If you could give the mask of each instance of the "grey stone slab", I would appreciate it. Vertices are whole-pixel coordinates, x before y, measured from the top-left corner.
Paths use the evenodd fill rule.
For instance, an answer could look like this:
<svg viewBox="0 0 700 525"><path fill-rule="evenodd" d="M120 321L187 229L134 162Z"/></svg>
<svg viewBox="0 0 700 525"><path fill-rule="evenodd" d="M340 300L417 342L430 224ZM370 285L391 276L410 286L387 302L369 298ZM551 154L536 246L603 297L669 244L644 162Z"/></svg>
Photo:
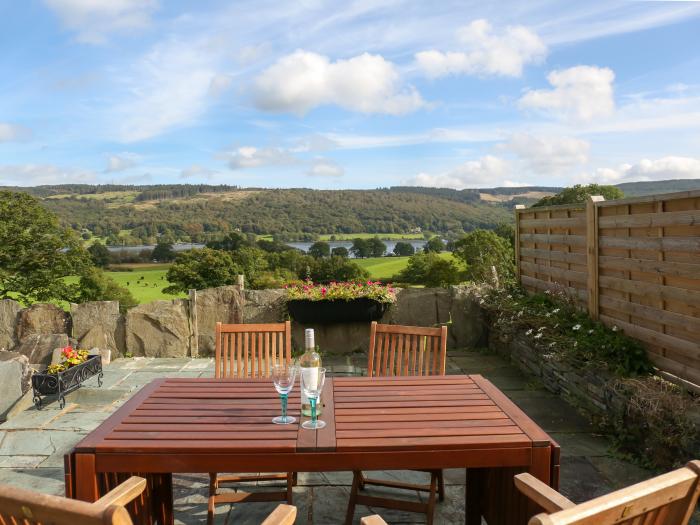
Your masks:
<svg viewBox="0 0 700 525"><path fill-rule="evenodd" d="M44 455L48 456L59 452L66 451L76 444L85 435L76 432L68 431L23 430L17 431L7 431L1 443L3 454L8 455Z"/></svg>
<svg viewBox="0 0 700 525"><path fill-rule="evenodd" d="M71 430L81 432L89 432L96 428L103 421L111 414L104 412L82 412L70 411L72 412L62 413L44 425L43 429Z"/></svg>
<svg viewBox="0 0 700 525"><path fill-rule="evenodd" d="M11 419L2 424L1 429L6 430L14 430L25 429L29 430L41 428L55 418L69 411L70 405L61 410L58 406L58 403L53 403L39 410L32 406Z"/></svg>
<svg viewBox="0 0 700 525"><path fill-rule="evenodd" d="M0 455L0 468L16 468L20 469L37 467L40 463L47 459L47 456L27 455ZM2 453L1 449L0 453Z"/></svg>
<svg viewBox="0 0 700 525"><path fill-rule="evenodd" d="M579 503L610 492L610 486L608 482L594 466L589 458L581 457L562 456L560 470L560 487L559 491L568 498L577 503Z"/></svg>
<svg viewBox="0 0 700 525"><path fill-rule="evenodd" d="M533 398L521 397L514 400L521 409L540 426L547 432L592 432L591 426L588 420L581 415L573 408L562 400L555 398Z"/></svg>
<svg viewBox="0 0 700 525"><path fill-rule="evenodd" d="M596 469L609 483L612 490L616 490L648 479L655 475L653 472L615 457L603 456L594 456L589 458L590 462Z"/></svg>
<svg viewBox="0 0 700 525"><path fill-rule="evenodd" d="M68 402L69 402L81 405L97 405L102 406L109 405L125 396L130 394L130 391L126 389L112 389L112 390L97 388L81 388L65 396Z"/></svg>
<svg viewBox="0 0 700 525"><path fill-rule="evenodd" d="M63 468L45 468L23 469L0 468L0 484L7 484L42 493L62 496L65 494L64 473Z"/></svg>
<svg viewBox="0 0 700 525"><path fill-rule="evenodd" d="M610 454L610 442L602 436L585 433L563 433L553 432L549 435L560 444L562 457L569 456L583 456L587 457L600 456L606 456Z"/></svg>

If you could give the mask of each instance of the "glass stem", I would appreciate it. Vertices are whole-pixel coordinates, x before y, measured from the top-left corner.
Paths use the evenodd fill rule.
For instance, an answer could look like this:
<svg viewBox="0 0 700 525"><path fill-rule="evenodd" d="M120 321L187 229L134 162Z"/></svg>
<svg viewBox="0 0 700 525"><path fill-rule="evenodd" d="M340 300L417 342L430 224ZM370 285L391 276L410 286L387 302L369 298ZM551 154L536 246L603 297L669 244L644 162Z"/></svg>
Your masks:
<svg viewBox="0 0 700 525"><path fill-rule="evenodd" d="M309 398L311 409L312 421L315 425L317 418L316 403L317 399L313 397Z"/></svg>
<svg viewBox="0 0 700 525"><path fill-rule="evenodd" d="M288 398L287 394L280 394L281 401L282 407L282 416L285 421L286 421L287 413L287 406Z"/></svg>

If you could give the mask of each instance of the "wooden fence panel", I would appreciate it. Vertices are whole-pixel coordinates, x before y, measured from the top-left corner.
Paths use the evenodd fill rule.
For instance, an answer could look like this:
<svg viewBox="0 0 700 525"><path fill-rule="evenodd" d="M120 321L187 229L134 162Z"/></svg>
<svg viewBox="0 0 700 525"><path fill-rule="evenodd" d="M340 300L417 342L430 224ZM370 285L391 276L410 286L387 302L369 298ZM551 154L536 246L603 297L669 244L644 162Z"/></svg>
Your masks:
<svg viewBox="0 0 700 525"><path fill-rule="evenodd" d="M616 326L644 343L652 360L660 369L695 385L700 385L700 190L612 201L593 198L587 205L559 206L516 210L516 254L519 279L524 288L534 291L556 288L564 289L594 317L611 326Z"/></svg>

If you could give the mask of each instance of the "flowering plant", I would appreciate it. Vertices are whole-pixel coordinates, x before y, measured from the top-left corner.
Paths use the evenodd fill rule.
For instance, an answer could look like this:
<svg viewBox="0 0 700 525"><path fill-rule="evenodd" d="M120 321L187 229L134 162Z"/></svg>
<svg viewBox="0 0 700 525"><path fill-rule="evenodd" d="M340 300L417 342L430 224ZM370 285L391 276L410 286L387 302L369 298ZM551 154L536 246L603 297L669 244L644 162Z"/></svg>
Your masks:
<svg viewBox="0 0 700 525"><path fill-rule="evenodd" d="M328 284L315 284L310 281L306 281L299 283L285 285L288 300L302 300L321 301L326 300L330 301L335 300L340 300L349 301L362 298L371 299L381 303L393 303L396 299L396 293L391 284L385 285L378 281L354 282L332 282Z"/></svg>
<svg viewBox="0 0 700 525"><path fill-rule="evenodd" d="M89 355L87 350L80 350L74 349L70 346L62 348L61 355L62 361L57 364L50 365L46 371L50 374L55 374L66 370L74 366L84 363L88 359Z"/></svg>

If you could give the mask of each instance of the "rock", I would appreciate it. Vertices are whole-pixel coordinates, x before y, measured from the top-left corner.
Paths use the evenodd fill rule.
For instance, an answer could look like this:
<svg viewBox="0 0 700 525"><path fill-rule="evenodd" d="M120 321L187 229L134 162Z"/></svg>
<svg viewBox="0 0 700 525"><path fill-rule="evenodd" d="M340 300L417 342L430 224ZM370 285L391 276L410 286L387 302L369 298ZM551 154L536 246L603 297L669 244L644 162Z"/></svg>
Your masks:
<svg viewBox="0 0 700 525"><path fill-rule="evenodd" d="M245 300L243 293L238 286L226 286L197 291L196 300L196 311L198 330L198 351L201 356L213 355L215 348L214 334L216 322L229 323L241 323L243 319L243 304Z"/></svg>
<svg viewBox="0 0 700 525"><path fill-rule="evenodd" d="M17 329L19 314L22 309L20 305L16 301L9 299L4 299L0 301L0 351L5 350L11 350L18 342Z"/></svg>
<svg viewBox="0 0 700 525"><path fill-rule="evenodd" d="M44 303L37 303L21 311L19 316L18 337L20 342L30 335L69 334L71 329L70 315L56 305Z"/></svg>
<svg viewBox="0 0 700 525"><path fill-rule="evenodd" d="M51 364L53 354L55 349L61 349L69 345L73 346L77 346L76 341L70 338L65 334L31 334L22 339L19 345L15 347L15 351L27 357L30 363L41 367Z"/></svg>
<svg viewBox="0 0 700 525"><path fill-rule="evenodd" d="M188 301L181 299L167 301L156 301L134 307L127 312L125 329L126 335L126 349L135 356L158 357L188 357L190 350L190 339L191 335L188 311Z"/></svg>
<svg viewBox="0 0 700 525"><path fill-rule="evenodd" d="M266 290L245 290L245 302L242 323L272 323L285 321L286 315L286 291L282 289L270 289Z"/></svg>
<svg viewBox="0 0 700 525"><path fill-rule="evenodd" d="M452 323L448 327L448 344L452 347L458 348L487 346L487 331L483 313L471 286L455 286L450 288L450 311Z"/></svg>
<svg viewBox="0 0 700 525"><path fill-rule="evenodd" d="M124 320L119 311L119 303L115 301L96 301L79 304L71 304L71 311L73 330L73 336L82 348L93 348L108 349L119 355L124 355L125 347Z"/></svg>
<svg viewBox="0 0 700 525"><path fill-rule="evenodd" d="M0 421L4 419L5 415L12 407L30 388L31 369L29 365L29 361L26 356L16 352L7 351L5 352L0 352Z"/></svg>
<svg viewBox="0 0 700 525"><path fill-rule="evenodd" d="M449 322L449 311L450 295L448 289L438 288L407 288L398 290L396 302L383 317L380 322L384 323L414 326L435 326L439 323Z"/></svg>
<svg viewBox="0 0 700 525"><path fill-rule="evenodd" d="M103 366L109 365L111 362L111 349L105 349L93 348L88 351L88 355L101 355L101 362Z"/></svg>

